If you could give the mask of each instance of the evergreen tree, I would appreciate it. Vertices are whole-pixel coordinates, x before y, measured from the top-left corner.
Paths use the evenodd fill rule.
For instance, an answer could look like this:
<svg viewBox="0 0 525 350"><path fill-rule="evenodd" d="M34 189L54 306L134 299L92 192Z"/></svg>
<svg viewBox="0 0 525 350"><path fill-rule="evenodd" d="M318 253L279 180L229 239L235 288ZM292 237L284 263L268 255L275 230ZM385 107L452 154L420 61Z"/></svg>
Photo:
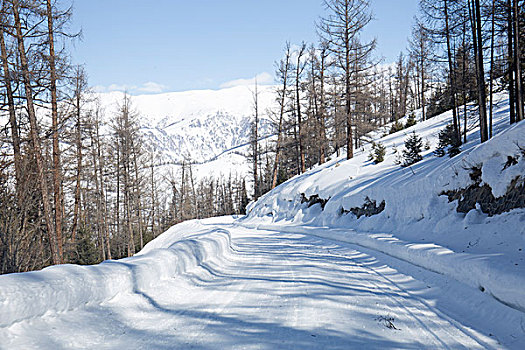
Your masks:
<svg viewBox="0 0 525 350"><path fill-rule="evenodd" d="M435 155L441 157L448 153L451 158L461 152L460 147L461 144L457 138L453 128L453 125L449 124L444 129L439 132L439 141L438 148L434 152Z"/></svg>
<svg viewBox="0 0 525 350"><path fill-rule="evenodd" d="M386 149L384 145L380 143L376 143L378 144L375 144L373 149L374 151L374 162L377 164L384 161L384 158L386 153Z"/></svg>
<svg viewBox="0 0 525 350"><path fill-rule="evenodd" d="M415 125L417 123L416 118L414 113L410 113L405 124L405 128L408 128Z"/></svg>
<svg viewBox="0 0 525 350"><path fill-rule="evenodd" d="M403 155L404 161L402 165L404 167L406 167L416 163L422 160L421 152L423 145L422 139L414 132L405 140L405 148L403 151Z"/></svg>

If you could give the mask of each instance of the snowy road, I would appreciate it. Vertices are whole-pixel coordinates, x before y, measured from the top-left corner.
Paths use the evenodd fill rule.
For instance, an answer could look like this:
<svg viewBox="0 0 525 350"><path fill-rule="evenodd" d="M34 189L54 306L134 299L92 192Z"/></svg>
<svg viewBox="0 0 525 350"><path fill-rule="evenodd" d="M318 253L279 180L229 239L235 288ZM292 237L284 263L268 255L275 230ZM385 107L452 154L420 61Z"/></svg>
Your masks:
<svg viewBox="0 0 525 350"><path fill-rule="evenodd" d="M179 239L197 240L210 232L227 232L231 237L231 251L203 256L199 264L190 264L181 272L155 282L146 290L124 293L101 303L92 303L63 312L49 312L42 316L22 321L0 329L0 348L13 349L47 348L146 349L282 349L459 348L502 348L498 338L516 339L516 343L504 347L519 348L523 340L502 322L509 309L484 294L441 276L379 253L359 247L306 235L249 229L227 223L211 223L207 220L205 224L195 222L184 229L199 233Z"/></svg>

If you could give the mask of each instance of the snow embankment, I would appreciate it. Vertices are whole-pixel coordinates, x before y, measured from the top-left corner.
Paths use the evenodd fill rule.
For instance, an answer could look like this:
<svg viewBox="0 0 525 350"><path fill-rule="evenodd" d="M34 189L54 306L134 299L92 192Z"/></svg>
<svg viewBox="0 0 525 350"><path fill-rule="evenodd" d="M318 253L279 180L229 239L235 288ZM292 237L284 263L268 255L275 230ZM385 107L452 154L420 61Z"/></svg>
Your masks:
<svg viewBox="0 0 525 350"><path fill-rule="evenodd" d="M369 145L357 151L353 159L345 160L341 157L293 178L262 197L248 208L249 214L238 224L282 231L290 230L339 240L374 249L433 271L446 275L491 295L499 301L525 312L525 208L519 207L494 215L487 215L478 204L466 213L457 211L458 199L449 202L446 191L456 191L463 200L462 191L471 186L488 186L496 199L503 197L512 183L525 181L525 122L508 126L508 102L502 93L498 97L494 113L494 137L481 145L479 141L478 130L472 130L468 135L468 142L462 146L462 152L453 158L436 156L432 153L438 142L438 133L452 119L449 112L417 124L411 128L383 137L378 141L386 147L385 161L376 165L368 159ZM404 141L413 130L429 145L423 152L423 160L407 168L403 168L398 164ZM364 207L368 200L375 202L377 211L358 217L349 210ZM517 197L515 193L508 197Z"/></svg>
<svg viewBox="0 0 525 350"><path fill-rule="evenodd" d="M206 260L227 255L230 251L230 236L228 231L215 229L211 230L197 220L174 226L157 239L146 245L142 251L133 257L112 261L106 261L100 264L91 266L65 265L48 267L41 271L4 275L0 276L0 327L9 326L16 322L43 315L48 312L60 312L77 308L92 303L100 303L111 299L121 293L142 293L155 286L159 280L164 280L189 270Z"/></svg>

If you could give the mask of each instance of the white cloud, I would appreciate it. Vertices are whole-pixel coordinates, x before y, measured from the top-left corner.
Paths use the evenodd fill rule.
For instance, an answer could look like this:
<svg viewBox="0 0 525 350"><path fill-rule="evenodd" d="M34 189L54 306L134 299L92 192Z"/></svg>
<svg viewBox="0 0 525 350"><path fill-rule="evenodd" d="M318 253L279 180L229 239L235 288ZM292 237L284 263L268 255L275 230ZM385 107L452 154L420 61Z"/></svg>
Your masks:
<svg viewBox="0 0 525 350"><path fill-rule="evenodd" d="M136 89L137 91L149 93L160 93L164 91L169 87L167 86L159 83L153 82L150 81L143 84L143 85Z"/></svg>
<svg viewBox="0 0 525 350"><path fill-rule="evenodd" d="M168 86L158 83L149 81L139 86L135 85L123 84L112 84L108 86L104 86L100 85L94 86L93 89L95 92L104 93L117 91L121 92L136 93L160 93L166 90Z"/></svg>
<svg viewBox="0 0 525 350"><path fill-rule="evenodd" d="M220 88L227 88L231 87L240 86L254 85L255 83L255 79L257 79L257 83L261 85L266 85L271 84L275 81L274 80L272 75L266 72L264 72L259 74L252 78L246 79L238 79L229 81L224 83L220 85Z"/></svg>
<svg viewBox="0 0 525 350"><path fill-rule="evenodd" d="M112 84L107 87L108 92L109 91L128 91L128 92L137 88L135 85L121 84Z"/></svg>

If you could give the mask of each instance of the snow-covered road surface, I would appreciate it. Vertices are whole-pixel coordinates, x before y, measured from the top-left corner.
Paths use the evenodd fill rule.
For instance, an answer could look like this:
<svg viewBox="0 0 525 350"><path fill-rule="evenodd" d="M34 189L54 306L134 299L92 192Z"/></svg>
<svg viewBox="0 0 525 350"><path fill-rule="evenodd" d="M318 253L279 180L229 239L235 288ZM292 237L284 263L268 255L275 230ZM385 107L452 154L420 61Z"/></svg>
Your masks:
<svg viewBox="0 0 525 350"><path fill-rule="evenodd" d="M169 278L162 278L142 287L120 293L106 301L86 304L63 312L50 311L41 316L27 319L0 328L0 349L75 349L302 349L469 348L519 348L524 345L522 313L504 306L489 296L455 281L374 251L348 244L302 234L250 229L219 220L187 223L183 231L164 238L195 242L206 238L210 232L231 236L229 250L215 254L202 254L194 265L190 262ZM155 250L153 245L146 248L142 257Z"/></svg>

